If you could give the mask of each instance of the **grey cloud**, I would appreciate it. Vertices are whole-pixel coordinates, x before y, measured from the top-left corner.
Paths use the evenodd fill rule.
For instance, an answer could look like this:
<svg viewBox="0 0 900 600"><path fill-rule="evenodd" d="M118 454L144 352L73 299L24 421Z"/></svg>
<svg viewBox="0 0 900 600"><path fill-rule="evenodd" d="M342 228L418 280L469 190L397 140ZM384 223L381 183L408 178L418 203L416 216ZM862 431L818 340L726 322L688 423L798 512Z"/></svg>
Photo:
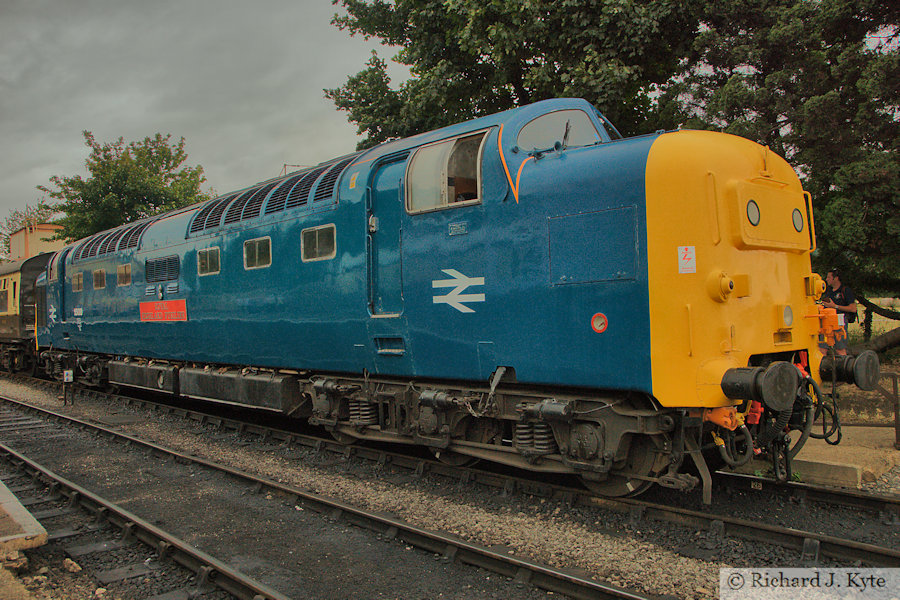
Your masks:
<svg viewBox="0 0 900 600"><path fill-rule="evenodd" d="M82 173L87 150L79 133L87 128L101 141L140 139L158 132L186 138L191 164L202 164L210 186L223 193L278 174L284 164L312 164L352 151L356 143L355 129L321 92L323 88L340 86L348 76L362 68L375 43L352 38L329 24L335 8L330 1L260 0L256 2L197 0L116 1L112 0L0 0L0 202L0 217L39 198L35 185L46 184L50 176ZM393 50L380 51L389 57Z"/></svg>

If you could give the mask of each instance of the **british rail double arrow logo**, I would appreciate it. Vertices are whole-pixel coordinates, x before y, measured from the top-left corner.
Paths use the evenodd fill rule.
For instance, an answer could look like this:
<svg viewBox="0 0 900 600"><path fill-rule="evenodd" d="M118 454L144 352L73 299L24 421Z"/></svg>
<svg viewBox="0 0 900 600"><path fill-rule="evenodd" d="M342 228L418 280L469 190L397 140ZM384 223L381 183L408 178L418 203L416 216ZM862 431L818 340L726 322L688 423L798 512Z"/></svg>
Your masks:
<svg viewBox="0 0 900 600"><path fill-rule="evenodd" d="M455 288L447 294L433 297L433 304L446 303L462 313L471 313L476 312L465 303L485 302L485 294L481 293L475 294L471 293L467 294L461 293L473 286L485 286L485 277L469 277L453 269L441 269L444 274L449 275L452 279L435 280L431 282L433 288Z"/></svg>

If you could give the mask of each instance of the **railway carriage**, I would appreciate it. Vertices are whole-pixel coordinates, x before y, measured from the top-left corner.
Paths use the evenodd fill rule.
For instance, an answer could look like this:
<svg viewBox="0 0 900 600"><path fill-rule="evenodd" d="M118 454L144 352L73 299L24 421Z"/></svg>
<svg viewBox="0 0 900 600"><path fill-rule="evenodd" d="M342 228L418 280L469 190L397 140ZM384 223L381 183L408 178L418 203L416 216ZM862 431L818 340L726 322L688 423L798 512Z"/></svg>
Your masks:
<svg viewBox="0 0 900 600"><path fill-rule="evenodd" d="M598 492L614 495L634 494L654 483L687 490L698 482L686 467L693 465L710 488L701 447L727 439L731 463L736 448L753 449L744 418L756 404L774 425L808 430L814 402L803 390L820 375L817 338L830 316L814 303L825 285L809 268L815 242L810 199L786 162L755 143L721 133L678 131L623 139L598 111L581 99L546 101L386 144L215 198L205 203L97 234L55 253L40 284L48 308L38 334L44 365L53 374L72 367L86 383L127 385L275 410L325 426L340 440L367 439L426 445L448 462L483 458L531 470L576 473ZM846 379L869 386L878 360L870 357L824 362Z"/></svg>
<svg viewBox="0 0 900 600"><path fill-rule="evenodd" d="M5 370L14 371L23 370L34 366L36 319L41 309L36 307L35 280L42 273L53 254L43 253L26 259L0 264L0 364Z"/></svg>

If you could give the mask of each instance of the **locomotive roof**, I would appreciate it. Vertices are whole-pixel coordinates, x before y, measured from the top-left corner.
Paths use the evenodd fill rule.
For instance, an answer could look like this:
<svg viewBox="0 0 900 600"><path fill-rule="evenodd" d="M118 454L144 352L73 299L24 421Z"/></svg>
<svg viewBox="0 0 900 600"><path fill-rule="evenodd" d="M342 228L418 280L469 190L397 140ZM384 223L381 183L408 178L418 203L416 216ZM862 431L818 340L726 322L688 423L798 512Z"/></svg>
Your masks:
<svg viewBox="0 0 900 600"><path fill-rule="evenodd" d="M592 105L585 100L574 98L561 98L542 101L400 139L388 141L365 151L353 153L322 162L317 165L245 187L193 205L100 232L71 244L68 260L80 260L128 249L139 249L145 232L157 222L184 214L188 222L188 235L200 233L228 224L260 216L267 198L264 215L305 204L309 200L319 200L332 195L344 171L351 166L372 163L379 157L408 150L443 139L498 126L509 126L512 130L542 114L559 110L578 108L587 111L594 111ZM277 195L278 201L273 205L272 201Z"/></svg>

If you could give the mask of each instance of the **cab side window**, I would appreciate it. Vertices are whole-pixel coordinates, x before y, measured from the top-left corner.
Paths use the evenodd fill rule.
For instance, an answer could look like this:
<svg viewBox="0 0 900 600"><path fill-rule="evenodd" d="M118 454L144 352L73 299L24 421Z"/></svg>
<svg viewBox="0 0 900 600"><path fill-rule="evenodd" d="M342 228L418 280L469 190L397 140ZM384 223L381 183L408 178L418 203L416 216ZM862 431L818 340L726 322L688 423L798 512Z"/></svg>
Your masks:
<svg viewBox="0 0 900 600"><path fill-rule="evenodd" d="M406 180L407 184L406 204L408 213L417 213L441 209L459 205L480 203L481 179L481 158L487 131L472 134L423 146L416 151L409 163Z"/></svg>
<svg viewBox="0 0 900 600"><path fill-rule="evenodd" d="M601 138L594 125L586 113L580 110L561 110L542 115L527 123L520 131L517 137L517 144L519 148L526 152L552 149L557 142L566 147L572 147L592 145L600 142Z"/></svg>

